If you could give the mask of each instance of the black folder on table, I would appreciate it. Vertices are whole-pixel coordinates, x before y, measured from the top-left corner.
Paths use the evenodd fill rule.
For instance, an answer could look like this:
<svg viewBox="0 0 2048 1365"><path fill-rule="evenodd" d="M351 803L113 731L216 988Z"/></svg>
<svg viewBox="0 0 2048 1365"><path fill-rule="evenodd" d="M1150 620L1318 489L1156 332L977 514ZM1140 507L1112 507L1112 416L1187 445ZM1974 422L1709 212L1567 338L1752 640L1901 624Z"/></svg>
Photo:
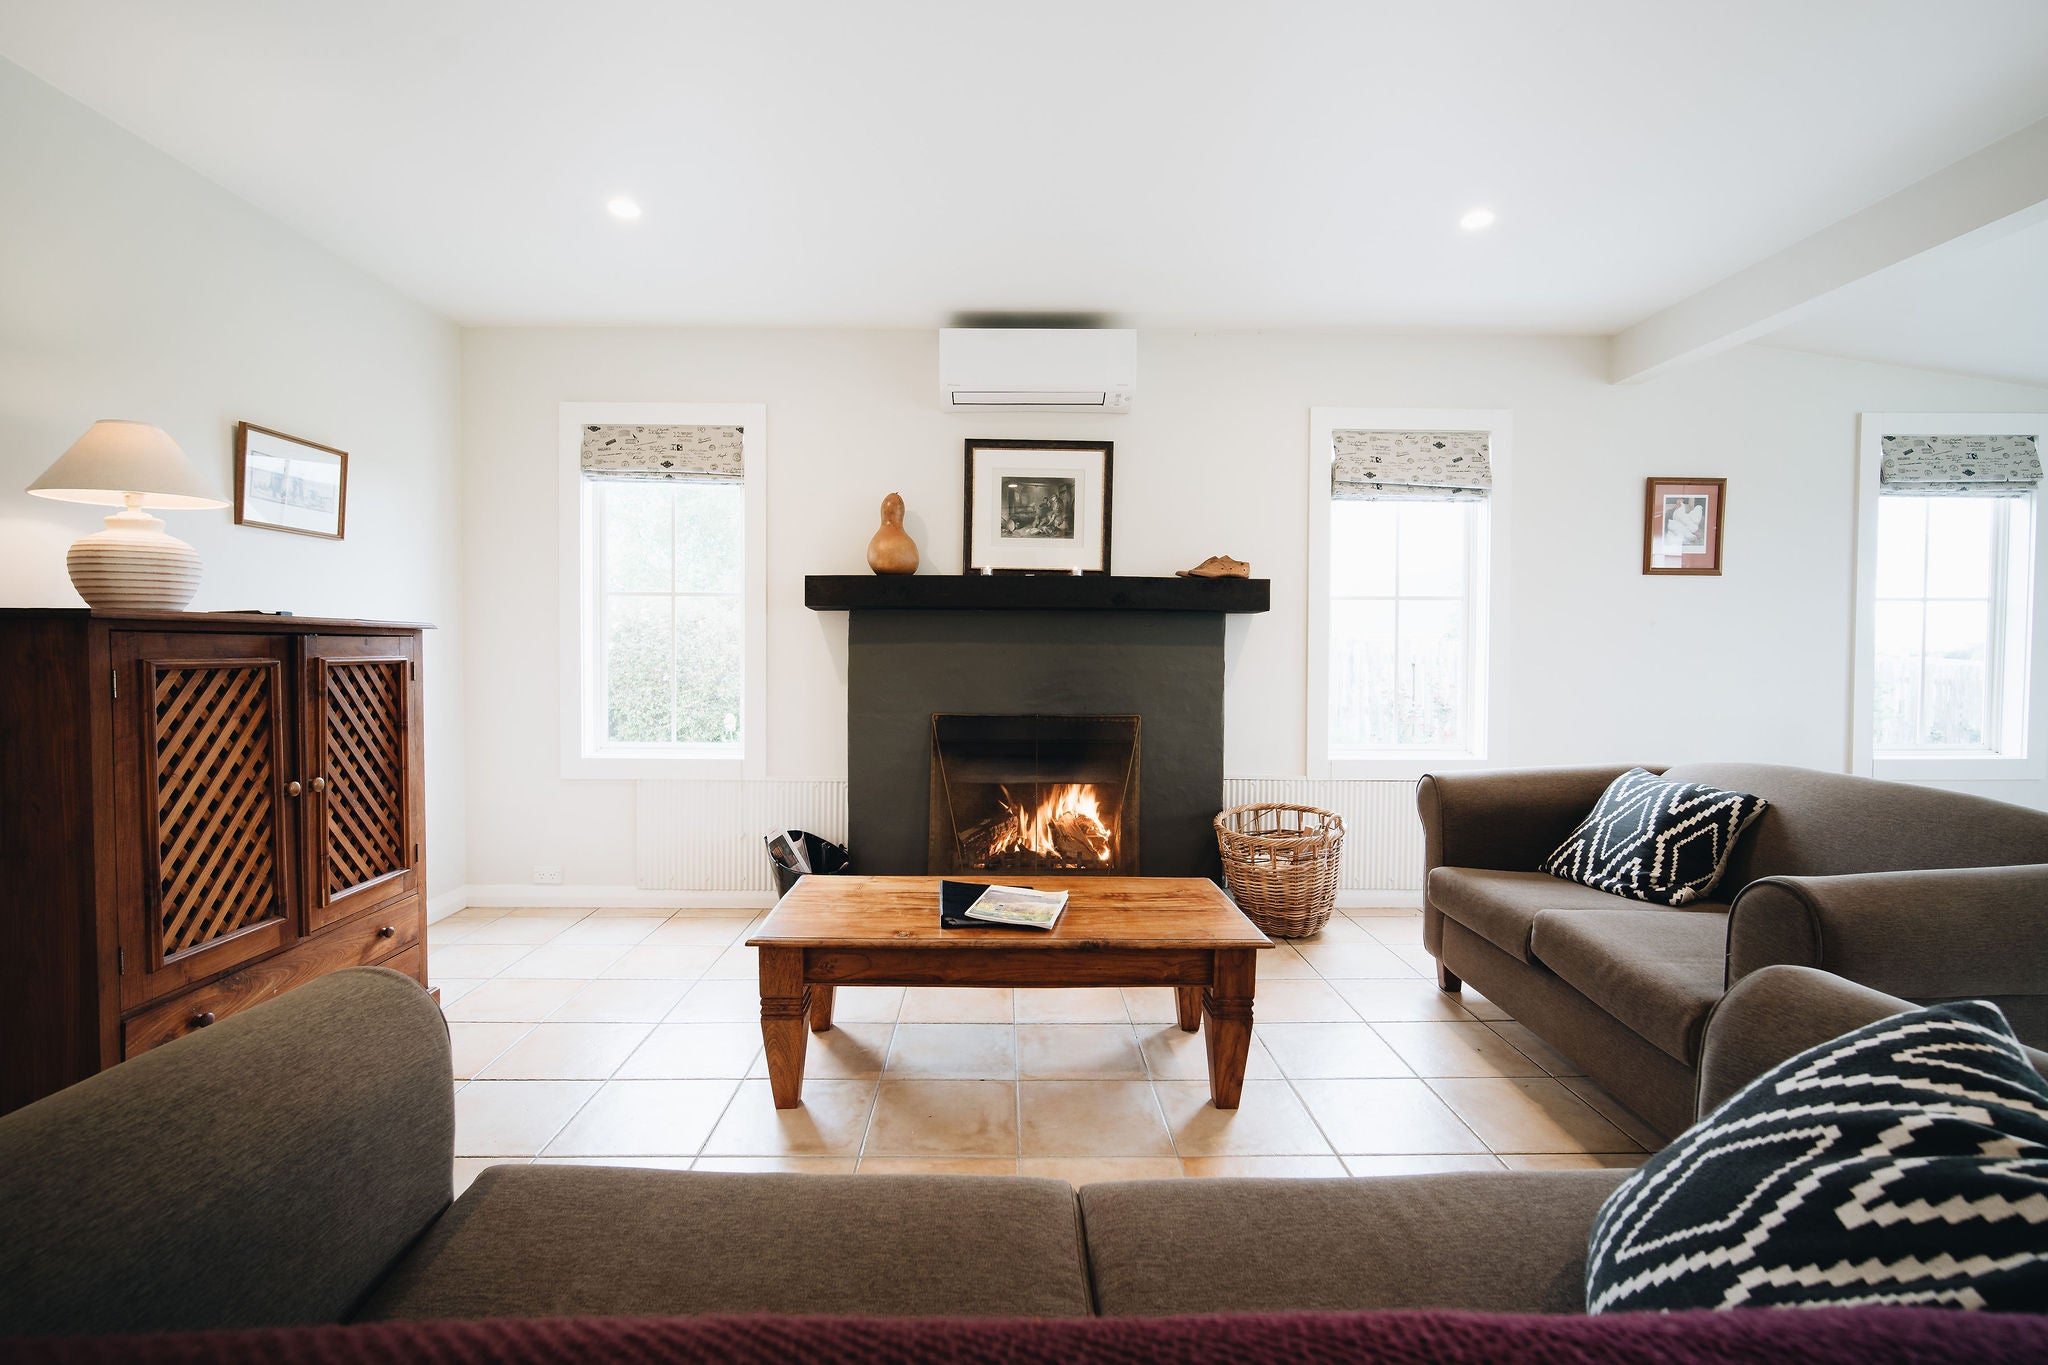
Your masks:
<svg viewBox="0 0 2048 1365"><path fill-rule="evenodd" d="M969 917L965 912L989 888L989 884L942 880L940 884L940 924L942 928L1001 928L1020 929L1029 932L1044 932L1027 925L1006 924Z"/></svg>

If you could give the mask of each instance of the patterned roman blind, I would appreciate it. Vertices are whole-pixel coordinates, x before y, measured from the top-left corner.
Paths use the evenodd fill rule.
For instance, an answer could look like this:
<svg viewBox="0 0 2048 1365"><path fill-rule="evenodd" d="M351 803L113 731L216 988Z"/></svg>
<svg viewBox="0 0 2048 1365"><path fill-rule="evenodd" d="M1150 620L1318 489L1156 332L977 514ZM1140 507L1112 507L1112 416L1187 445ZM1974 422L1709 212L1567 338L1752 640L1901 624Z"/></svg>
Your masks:
<svg viewBox="0 0 2048 1365"><path fill-rule="evenodd" d="M2033 493L2042 479L2042 466L2034 435L1907 435L1882 436L1881 492L1886 495L1928 497L1944 496L2021 497Z"/></svg>
<svg viewBox="0 0 2048 1365"><path fill-rule="evenodd" d="M605 424L584 426L579 464L585 478L609 480L679 480L716 483L741 483L744 476L742 428L738 426Z"/></svg>
<svg viewBox="0 0 2048 1365"><path fill-rule="evenodd" d="M1331 496L1336 500L1474 501L1487 499L1492 483L1488 436L1481 432L1440 432L1334 430Z"/></svg>

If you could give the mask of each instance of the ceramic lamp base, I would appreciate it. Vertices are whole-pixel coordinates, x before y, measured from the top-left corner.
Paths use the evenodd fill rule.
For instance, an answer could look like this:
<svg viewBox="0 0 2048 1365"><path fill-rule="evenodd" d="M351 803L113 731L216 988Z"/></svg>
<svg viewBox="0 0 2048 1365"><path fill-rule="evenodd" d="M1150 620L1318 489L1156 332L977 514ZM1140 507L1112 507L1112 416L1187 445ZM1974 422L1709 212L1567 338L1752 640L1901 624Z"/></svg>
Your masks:
<svg viewBox="0 0 2048 1365"><path fill-rule="evenodd" d="M93 609L106 611L179 611L192 599L203 573L200 558L192 546L163 532L164 521L131 508L104 518L108 529L80 539L70 547L66 562L74 587Z"/></svg>

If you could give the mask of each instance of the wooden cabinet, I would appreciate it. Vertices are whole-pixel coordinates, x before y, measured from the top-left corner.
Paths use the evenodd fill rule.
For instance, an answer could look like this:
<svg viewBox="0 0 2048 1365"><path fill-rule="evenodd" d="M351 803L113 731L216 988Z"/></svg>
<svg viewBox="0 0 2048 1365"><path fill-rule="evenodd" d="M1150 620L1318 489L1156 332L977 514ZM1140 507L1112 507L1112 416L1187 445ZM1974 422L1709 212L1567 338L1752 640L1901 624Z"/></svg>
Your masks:
<svg viewBox="0 0 2048 1365"><path fill-rule="evenodd" d="M237 614L104 615L85 611L0 611L0 894L11 951L0 955L0 1113L334 969L367 963L396 966L424 982L423 764L419 626Z"/></svg>

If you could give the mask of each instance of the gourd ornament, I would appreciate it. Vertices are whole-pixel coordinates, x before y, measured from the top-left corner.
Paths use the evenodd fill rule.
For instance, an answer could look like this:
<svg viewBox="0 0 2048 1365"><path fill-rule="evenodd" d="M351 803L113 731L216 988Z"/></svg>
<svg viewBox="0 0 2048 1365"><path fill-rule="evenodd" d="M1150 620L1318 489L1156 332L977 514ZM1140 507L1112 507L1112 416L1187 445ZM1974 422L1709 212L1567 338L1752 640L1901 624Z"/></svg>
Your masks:
<svg viewBox="0 0 2048 1365"><path fill-rule="evenodd" d="M914 574L919 564L919 552L913 540L903 528L905 505L900 495L892 492L881 502L881 524L869 543L867 550L867 561L873 573L895 575Z"/></svg>

